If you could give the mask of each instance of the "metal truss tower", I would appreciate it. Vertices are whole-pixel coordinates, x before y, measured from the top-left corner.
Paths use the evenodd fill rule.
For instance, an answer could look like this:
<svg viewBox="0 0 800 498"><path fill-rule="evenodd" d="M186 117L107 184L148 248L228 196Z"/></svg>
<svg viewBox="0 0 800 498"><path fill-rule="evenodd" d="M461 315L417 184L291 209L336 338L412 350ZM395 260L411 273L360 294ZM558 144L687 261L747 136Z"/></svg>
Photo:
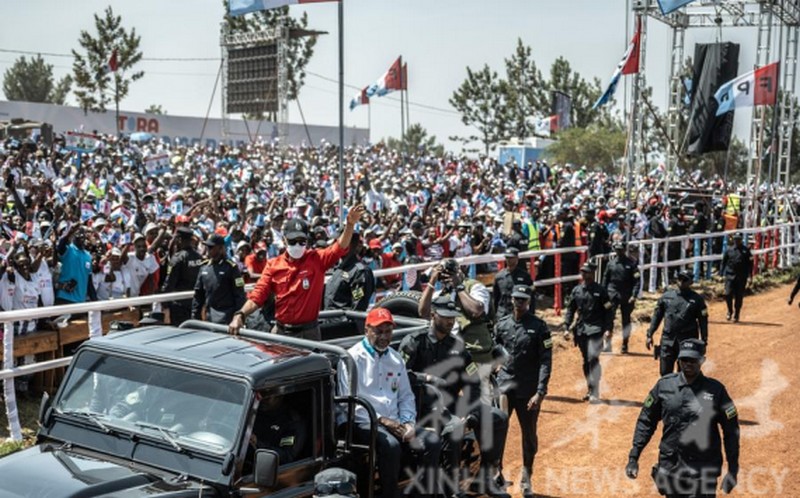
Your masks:
<svg viewBox="0 0 800 498"><path fill-rule="evenodd" d="M686 30L692 28L723 28L746 27L755 28L757 32L757 52L754 67L765 66L780 54L781 60L781 84L782 96L777 105L778 118L777 141L777 167L773 176L769 181L785 185L789 184L792 147L791 138L795 123L794 92L796 81L798 57L798 32L800 28L800 0L697 0L668 15L663 15L656 0L638 0L633 3L633 13L642 15L642 28L644 32L648 17L672 27L667 134L677 149L684 146L679 124L680 119L682 83L680 74L683 62ZM765 150L763 142L771 124L766 122L764 109L754 108L751 124L750 157L748 165L748 182L757 187L760 182L762 158ZM666 188L668 189L679 159L670 147L667 152L667 165ZM633 147L633 151L640 151L642 147L642 121L634 119L634 137L641 142ZM634 90L634 108L643 108L642 92ZM773 46L773 28L783 30L777 47ZM643 42L642 47L642 71L645 55ZM644 78L636 79L643 84Z"/></svg>

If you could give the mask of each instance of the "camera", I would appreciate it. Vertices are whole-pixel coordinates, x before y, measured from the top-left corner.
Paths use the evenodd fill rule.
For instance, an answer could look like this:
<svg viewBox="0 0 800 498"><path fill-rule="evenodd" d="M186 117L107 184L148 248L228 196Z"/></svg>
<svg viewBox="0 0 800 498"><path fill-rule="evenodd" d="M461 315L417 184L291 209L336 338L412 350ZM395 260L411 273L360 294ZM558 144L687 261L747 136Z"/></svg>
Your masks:
<svg viewBox="0 0 800 498"><path fill-rule="evenodd" d="M454 275L458 272L459 268L458 263L453 259L446 259L442 264L442 273L450 275Z"/></svg>

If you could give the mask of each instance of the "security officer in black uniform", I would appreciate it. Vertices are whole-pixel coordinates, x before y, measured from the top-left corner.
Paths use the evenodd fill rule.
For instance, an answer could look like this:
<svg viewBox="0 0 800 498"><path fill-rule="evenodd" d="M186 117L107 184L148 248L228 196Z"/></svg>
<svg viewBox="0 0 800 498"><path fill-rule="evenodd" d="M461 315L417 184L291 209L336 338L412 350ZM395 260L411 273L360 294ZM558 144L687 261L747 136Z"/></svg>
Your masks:
<svg viewBox="0 0 800 498"><path fill-rule="evenodd" d="M710 224L710 233L720 234L712 239L711 248L712 254L717 255L722 254L724 236L722 234L725 230L725 219L723 215L723 207L721 203L715 202L712 212L712 216ZM714 262L714 267L719 268L721 264L720 262Z"/></svg>
<svg viewBox="0 0 800 498"><path fill-rule="evenodd" d="M668 237L672 238L686 235L688 228L684 216L683 208L680 206L671 206L671 216L667 227ZM685 246L685 241L671 241L668 245L668 261L676 261L681 259L681 248ZM679 266L673 266L668 268L668 274L672 278L683 267Z"/></svg>
<svg viewBox="0 0 800 498"><path fill-rule="evenodd" d="M493 296L493 301L496 307L495 317L497 321L512 313L513 309L512 304L512 292L515 287L521 285L530 287L534 284L529 273L525 270L524 265L519 265L519 250L514 247L510 247L504 252L506 267L496 274L492 290Z"/></svg>
<svg viewBox="0 0 800 498"><path fill-rule="evenodd" d="M647 334L646 346L649 351L653 343L653 335L665 317L665 325L662 333L660 347L660 375L664 376L673 372L678 353L679 344L686 339L701 339L706 345L708 341L708 312L704 297L691 290L692 276L689 272L683 271L678 274L678 289L668 289L658 300Z"/></svg>
<svg viewBox="0 0 800 498"><path fill-rule="evenodd" d="M375 280L372 270L360 260L360 253L363 247L359 233L353 233L347 255L343 257L334 269L329 281L326 283L323 304L325 310L343 310L366 311L371 298L375 291Z"/></svg>
<svg viewBox="0 0 800 498"><path fill-rule="evenodd" d="M446 458L446 470L445 489L449 489L451 493L457 493L458 472L464 428L473 429L481 451L481 472L474 486L476 491L494 496L505 494L498 487L495 481L504 450L508 426L508 418L505 412L480 402L481 389L477 363L473 361L462 339L451 334L456 319L460 314L455 302L448 295L442 295L431 301L432 316L431 327L427 330L414 333L404 338L399 349L405 361L414 393L425 393L425 383L439 388L444 411L437 410L433 401L427 398L419 413L428 413L433 420L418 420L421 426L444 424L442 453ZM423 399L430 397L423 395Z"/></svg>
<svg viewBox="0 0 800 498"><path fill-rule="evenodd" d="M629 339L631 332L631 316L635 306L635 301L639 294L640 286L640 275L637 262L627 255L627 245L622 241L616 241L613 246L616 254L616 258L612 258L609 262L603 277L602 285L607 291L612 303L612 332L613 330L613 321L618 307L621 311L623 339L622 346L622 353L627 355ZM604 352L611 352L611 342L609 338L604 347Z"/></svg>
<svg viewBox="0 0 800 498"><path fill-rule="evenodd" d="M582 400L594 403L599 402L599 386L601 375L601 368L599 360L604 337L609 339L613 317L611 312L613 306L605 288L595 282L594 275L597 266L590 262L581 267L582 283L573 289L567 309L565 319L565 329L567 334L572 331L573 320L577 310L579 315L574 332L574 342L580 349L583 359L583 372L587 383L588 391Z"/></svg>
<svg viewBox="0 0 800 498"><path fill-rule="evenodd" d="M306 449L308 438L308 429L303 417L294 409L286 404L281 396L274 395L261 397L250 440L250 444L253 450L262 449L268 449L277 452L280 466L297 460Z"/></svg>
<svg viewBox="0 0 800 498"><path fill-rule="evenodd" d="M176 231L176 238L179 250L169 261L166 277L161 292L166 293L193 290L201 267L203 263L202 257L194 248L192 244L193 231L187 227L179 227ZM177 326L191 317L192 299L169 302L168 306L170 313L170 324Z"/></svg>
<svg viewBox="0 0 800 498"><path fill-rule="evenodd" d="M734 243L732 247L729 247L723 256L720 273L725 279L725 296L727 307L727 314L726 318L729 322L733 316L733 321L738 323L743 302L744 293L748 283L752 281L752 272L753 264L751 251L743 242L743 237L742 233L736 233L733 238Z"/></svg>
<svg viewBox="0 0 800 498"><path fill-rule="evenodd" d="M240 309L245 304L244 280L236 262L225 258L226 253L224 238L218 234L211 234L204 243L208 248L208 259L201 268L194 289L194 296L192 304L192 319L201 319L201 309L206 308L206 319L212 323L227 324L232 320L234 312Z"/></svg>
<svg viewBox="0 0 800 498"><path fill-rule="evenodd" d="M668 497L704 498L716 496L717 481L722 471L722 445L724 445L728 468L721 487L727 495L736 486L739 467L739 444L740 434L737 410L722 382L702 375L701 366L705 359L705 343L696 339L688 339L681 343L678 358L682 372L669 374L659 379L645 400L636 425L626 473L629 478L634 479L638 476L638 459L655 432L660 420L664 424L657 465L653 467L651 474L660 493Z"/></svg>
<svg viewBox="0 0 800 498"><path fill-rule="evenodd" d="M688 233L692 235L708 233L709 225L708 219L705 213L705 203L702 201L697 201L694 206L694 217L688 228ZM693 239L695 240L690 240L691 246L689 250L689 255L694 255L694 246L699 243L700 247L700 255L707 253L706 249L707 239ZM700 273L703 274L703 266L709 263L699 262Z"/></svg>
<svg viewBox="0 0 800 498"><path fill-rule="evenodd" d="M595 219L595 209L590 208L585 211L585 216L587 224L588 252L590 258L601 254L607 254L609 251L608 241L610 236L606 226Z"/></svg>
<svg viewBox="0 0 800 498"><path fill-rule="evenodd" d="M525 498L532 497L532 480L534 459L538 449L537 425L541 407L546 394L552 367L552 348L553 344L548 326L544 321L536 317L530 307L531 300L530 287L518 284L512 291L513 305L513 314L506 316L497 323L494 330L496 343L505 349L506 359L497 376L497 380L503 405L507 405L509 415L515 411L520 425L523 461L523 474L520 486Z"/></svg>

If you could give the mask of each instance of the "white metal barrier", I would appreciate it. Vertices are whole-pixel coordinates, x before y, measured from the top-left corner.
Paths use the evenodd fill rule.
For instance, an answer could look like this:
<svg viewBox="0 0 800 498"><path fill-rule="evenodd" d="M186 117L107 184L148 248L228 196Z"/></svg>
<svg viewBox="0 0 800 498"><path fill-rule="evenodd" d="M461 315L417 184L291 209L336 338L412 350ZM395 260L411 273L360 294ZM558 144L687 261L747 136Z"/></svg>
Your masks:
<svg viewBox="0 0 800 498"><path fill-rule="evenodd" d="M72 357L63 358L21 366L14 366L14 343L13 322L31 320L69 314L88 313L89 339L103 335L99 325L102 312L193 298L193 290L131 298L0 312L0 321L3 325L3 368L0 372L0 377L3 381L3 387L9 431L13 440L18 441L22 439L14 388L13 378L67 366ZM721 260L723 255L694 256L673 261L667 261L666 249L670 243L725 237L737 232L749 235L768 233L776 230L780 231L780 245L753 251L754 256L779 251L781 255L779 267L784 268L790 265L797 259L800 248L800 223L788 223L769 226L660 239L632 240L628 245L643 248L652 246L650 263L644 263L644 250L640 250L640 270L663 269L665 274L662 283L667 283L666 273L669 267L686 265L698 262L711 262ZM569 253L584 253L588 251L588 246L520 252L519 258L526 259ZM424 262L416 264L373 271L376 277L425 270L439 262ZM456 258L460 265L471 265L505 260L503 254L485 254ZM535 286L539 287L577 281L580 277L576 275L570 275L535 281ZM649 288L652 293L656 290L656 272L650 271ZM664 261L658 262L659 251L663 243ZM644 272L640 271L642 280L640 288L644 288Z"/></svg>

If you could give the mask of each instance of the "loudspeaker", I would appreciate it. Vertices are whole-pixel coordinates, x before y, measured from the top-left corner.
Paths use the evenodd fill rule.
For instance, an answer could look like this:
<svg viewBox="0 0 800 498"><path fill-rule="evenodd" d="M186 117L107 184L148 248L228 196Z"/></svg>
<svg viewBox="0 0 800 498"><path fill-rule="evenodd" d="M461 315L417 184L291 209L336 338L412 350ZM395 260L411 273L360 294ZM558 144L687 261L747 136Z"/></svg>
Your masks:
<svg viewBox="0 0 800 498"><path fill-rule="evenodd" d="M695 50L692 83L693 90L690 107L690 119L686 150L687 154L691 156L713 151L723 151L728 149L732 133L734 112L730 112L717 117L716 112L719 104L713 96L720 86L736 77L738 69L739 45L731 42L710 44L697 44Z"/></svg>

